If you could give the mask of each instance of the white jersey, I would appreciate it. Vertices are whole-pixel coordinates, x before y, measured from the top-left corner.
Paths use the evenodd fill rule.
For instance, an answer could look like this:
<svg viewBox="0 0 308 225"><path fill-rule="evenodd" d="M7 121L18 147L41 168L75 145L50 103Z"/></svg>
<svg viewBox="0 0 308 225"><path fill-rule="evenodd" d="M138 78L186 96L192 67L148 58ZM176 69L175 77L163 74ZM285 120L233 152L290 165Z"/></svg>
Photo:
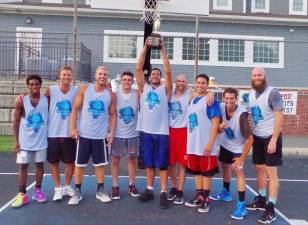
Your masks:
<svg viewBox="0 0 308 225"><path fill-rule="evenodd" d="M19 141L21 150L32 151L42 150L47 149L48 145L47 144L47 134L48 112L48 101L47 96L41 95L38 103L34 108L31 103L30 96L26 95L23 99L23 104L24 108L25 116L21 118L19 129Z"/></svg>
<svg viewBox="0 0 308 225"><path fill-rule="evenodd" d="M189 119L188 118L187 145L187 154L192 154L201 156L204 155L204 150L209 141L210 135L210 130L212 126L211 120L208 116L207 110L208 106L207 105L206 96L201 97L196 97L191 100L188 111ZM211 155L217 155L218 140L216 138L213 145ZM217 104L212 106L215 112L215 117L220 115L219 109L219 105Z"/></svg>
<svg viewBox="0 0 308 225"><path fill-rule="evenodd" d="M111 98L110 93L108 88L106 88L101 92L96 92L94 84L89 84L87 89L84 94L83 104L80 112L78 124L78 128L80 136L91 139L103 139L107 138L108 127L109 121L109 106L111 102Z"/></svg>
<svg viewBox="0 0 308 225"><path fill-rule="evenodd" d="M128 138L137 137L138 133L136 129L137 128L138 112L139 107L137 91L136 90L132 90L129 94L125 94L120 90L116 92L116 97L117 119L117 123L115 133L115 137L122 138Z"/></svg>
<svg viewBox="0 0 308 225"><path fill-rule="evenodd" d="M256 92L253 88L249 94L249 102L251 113L253 125L253 134L257 136L266 138L272 135L273 133L275 123L275 119L274 114L272 110L269 106L268 101L270 93L273 88L274 87L267 87L261 95L257 98L256 97Z"/></svg>
<svg viewBox="0 0 308 225"><path fill-rule="evenodd" d="M226 127L221 135L221 146L234 153L239 153L239 154L243 152L243 149L245 140L243 136L242 135L240 127L240 117L242 113L246 112L245 108L239 105L229 120L227 120L226 112L224 103L220 103L220 108L222 116L222 121L226 123L227 127Z"/></svg>
<svg viewBox="0 0 308 225"><path fill-rule="evenodd" d="M78 89L76 86L71 86L70 90L66 93L63 93L60 89L59 85L54 85L49 87L50 93L49 119L48 122L51 126L48 126L48 137L70 137L69 132L69 117L72 110L73 101Z"/></svg>
<svg viewBox="0 0 308 225"><path fill-rule="evenodd" d="M168 102L168 98L166 94L165 85L161 85L154 89L147 83L144 85L144 89L140 99L140 112L138 121L137 130L148 133L153 134L169 135L169 125Z"/></svg>
<svg viewBox="0 0 308 225"><path fill-rule="evenodd" d="M169 102L169 126L172 128L186 128L187 126L188 113L189 101L189 91L185 91L185 93L181 96L178 98L175 97L175 91L173 91Z"/></svg>

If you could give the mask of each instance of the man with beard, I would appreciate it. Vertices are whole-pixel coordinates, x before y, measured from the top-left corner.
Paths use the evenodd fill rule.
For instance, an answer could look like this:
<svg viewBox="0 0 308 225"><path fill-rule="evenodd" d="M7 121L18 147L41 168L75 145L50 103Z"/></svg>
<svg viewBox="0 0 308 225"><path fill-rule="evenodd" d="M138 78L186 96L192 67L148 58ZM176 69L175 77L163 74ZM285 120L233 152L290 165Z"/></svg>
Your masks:
<svg viewBox="0 0 308 225"><path fill-rule="evenodd" d="M81 87L76 96L74 102L70 119L70 133L71 137L77 139L77 147L75 165L75 189L74 194L70 199L68 203L70 205L77 205L82 200L81 187L83 176L90 157L91 155L95 169L97 184L96 198L102 202L106 203L111 201L110 196L104 192L104 166L109 163L107 142L110 146L113 141L116 123L116 102L115 95L107 85L109 68L101 66L96 69L96 83L85 85ZM78 119L78 129L77 126L77 117Z"/></svg>
<svg viewBox="0 0 308 225"><path fill-rule="evenodd" d="M154 68L150 71L149 84L145 81L143 68L146 54L150 46L148 43L149 39L147 39L141 54L138 59L136 67L136 79L140 96L140 111L137 128L141 133L141 144L143 151L143 155L144 165L146 169L147 181L147 188L138 198L140 202L146 202L154 199L153 188L155 171L155 167L159 169L161 191L160 200L160 204L161 208L168 208L169 204L166 191L168 175L169 140L169 128L168 107L168 103L172 89L172 81L170 65L167 50L162 42L160 43L165 77L165 84L161 83L162 74L159 68Z"/></svg>
<svg viewBox="0 0 308 225"><path fill-rule="evenodd" d="M197 191L196 197L190 201L184 203L189 207L198 207L198 213L207 213L210 209L210 202L208 196L209 196L212 182L212 177L219 171L218 167L217 152L218 143L217 139L218 129L220 121L220 109L217 100L210 106L207 105L206 97L209 78L206 74L199 74L195 80L195 89L196 93L194 97L191 99L188 111L187 151L186 161L187 171L188 172L194 175L195 184Z"/></svg>
<svg viewBox="0 0 308 225"><path fill-rule="evenodd" d="M251 81L252 89L249 94L249 102L253 125L253 135L254 139L253 148L253 162L256 166L256 172L259 195L255 198L253 203L247 205L247 210L265 210L262 217L257 221L264 224L273 222L276 218L274 208L276 204L279 189L278 166L282 165L282 136L281 132L283 119L283 103L282 98L278 90L267 85L266 78L266 72L262 67L257 67L252 70L251 77ZM269 181L269 198L267 203L266 198L267 178Z"/></svg>

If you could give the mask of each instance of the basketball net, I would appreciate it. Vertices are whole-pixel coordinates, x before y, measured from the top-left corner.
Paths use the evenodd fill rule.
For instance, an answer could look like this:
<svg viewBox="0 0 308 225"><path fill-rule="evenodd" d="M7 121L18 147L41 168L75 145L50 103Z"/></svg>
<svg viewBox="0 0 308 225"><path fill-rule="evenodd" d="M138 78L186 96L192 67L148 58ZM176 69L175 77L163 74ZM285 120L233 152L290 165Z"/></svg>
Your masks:
<svg viewBox="0 0 308 225"><path fill-rule="evenodd" d="M141 21L142 21L148 24L152 24L157 20L159 20L160 16L159 7L159 3L160 5L161 0L145 0L144 11L143 15L141 19Z"/></svg>

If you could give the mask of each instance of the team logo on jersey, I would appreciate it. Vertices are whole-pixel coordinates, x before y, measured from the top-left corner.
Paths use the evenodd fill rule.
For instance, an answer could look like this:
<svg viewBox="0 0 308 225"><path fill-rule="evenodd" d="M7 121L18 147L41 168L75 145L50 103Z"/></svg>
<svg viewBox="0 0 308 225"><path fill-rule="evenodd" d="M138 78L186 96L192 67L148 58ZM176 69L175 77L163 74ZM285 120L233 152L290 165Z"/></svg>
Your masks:
<svg viewBox="0 0 308 225"><path fill-rule="evenodd" d="M160 100L158 94L156 92L152 91L150 91L149 93L148 91L147 97L145 102L148 106L150 110L152 110L157 106L160 104Z"/></svg>
<svg viewBox="0 0 308 225"><path fill-rule="evenodd" d="M189 116L189 131L192 132L197 126L198 128L199 123L198 122L198 117L196 113L191 113Z"/></svg>
<svg viewBox="0 0 308 225"><path fill-rule="evenodd" d="M249 101L249 93L246 93L242 95L242 100L244 103L248 103Z"/></svg>
<svg viewBox="0 0 308 225"><path fill-rule="evenodd" d="M263 115L262 114L261 108L258 106L253 106L252 108L251 106L252 119L254 124L257 125L259 121L264 119Z"/></svg>
<svg viewBox="0 0 308 225"><path fill-rule="evenodd" d="M169 113L172 119L175 120L178 116L183 114L183 109L182 111L181 103L179 101L175 101L173 102L169 102Z"/></svg>
<svg viewBox="0 0 308 225"><path fill-rule="evenodd" d="M56 103L56 112L60 114L61 118L64 120L69 116L72 110L71 102L68 100L63 100Z"/></svg>
<svg viewBox="0 0 308 225"><path fill-rule="evenodd" d="M34 113L30 113L27 117L27 122L26 126L31 129L36 133L38 132L40 128L44 123L43 117L42 116L40 112L32 112Z"/></svg>
<svg viewBox="0 0 308 225"><path fill-rule="evenodd" d="M89 112L92 114L93 119L97 119L99 116L105 112L105 108L104 103L102 100L95 99L97 100L93 100L89 102L89 106L88 111Z"/></svg>
<svg viewBox="0 0 308 225"><path fill-rule="evenodd" d="M120 118L121 119L123 120L125 124L128 124L134 120L135 116L135 115L134 111L132 107L129 106L127 107L122 108L119 110Z"/></svg>
<svg viewBox="0 0 308 225"><path fill-rule="evenodd" d="M229 127L225 129L224 130L224 131L227 137L232 140L233 139L235 139L234 131Z"/></svg>

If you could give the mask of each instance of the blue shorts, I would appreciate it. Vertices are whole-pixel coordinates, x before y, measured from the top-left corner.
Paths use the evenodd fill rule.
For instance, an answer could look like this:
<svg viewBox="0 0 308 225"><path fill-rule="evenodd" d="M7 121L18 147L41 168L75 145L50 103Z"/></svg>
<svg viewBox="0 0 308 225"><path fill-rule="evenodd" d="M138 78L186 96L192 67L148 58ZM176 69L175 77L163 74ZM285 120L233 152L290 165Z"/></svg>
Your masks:
<svg viewBox="0 0 308 225"><path fill-rule="evenodd" d="M149 134L150 133L141 132L141 143L143 150L143 154L144 166L147 168L158 168L162 170L164 170L168 168L169 155L169 135Z"/></svg>
<svg viewBox="0 0 308 225"><path fill-rule="evenodd" d="M100 166L105 165L109 163L108 148L106 139L92 139L81 137L79 137L77 144L76 156L75 165L78 167L87 167L90 156L92 156L92 161L94 166Z"/></svg>

